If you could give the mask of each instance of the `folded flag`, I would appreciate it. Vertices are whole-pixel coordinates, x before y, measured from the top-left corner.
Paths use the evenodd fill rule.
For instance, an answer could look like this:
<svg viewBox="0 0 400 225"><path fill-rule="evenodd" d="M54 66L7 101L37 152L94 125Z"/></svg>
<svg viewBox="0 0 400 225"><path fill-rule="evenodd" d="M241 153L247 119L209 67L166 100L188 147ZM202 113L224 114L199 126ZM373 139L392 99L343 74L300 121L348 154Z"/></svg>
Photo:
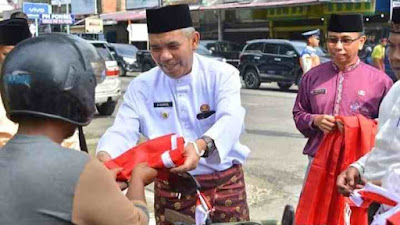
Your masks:
<svg viewBox="0 0 400 225"><path fill-rule="evenodd" d="M168 177L168 170L166 170L183 164L185 159L182 154L185 146L183 137L180 137L174 134L171 134L153 139L132 148L127 151L115 159L105 162L105 166L109 169L119 168L120 167L124 169L117 175L117 181L128 181L130 178L132 170L138 163L147 162L149 166L159 170L158 178L166 180Z"/></svg>
<svg viewBox="0 0 400 225"><path fill-rule="evenodd" d="M385 212L381 212L381 214L379 210L377 215L375 215L372 225L400 224L399 215L400 217L400 195L392 192L382 187L369 183L368 183L361 189L355 190L350 197L346 199L346 205L350 207L358 207L367 209L372 202L376 202L384 205L390 209ZM362 225L364 223L360 223L353 218L351 218L352 224L358 224ZM351 212L346 215L345 221L348 221L352 214ZM367 213L367 211L364 212Z"/></svg>
<svg viewBox="0 0 400 225"><path fill-rule="evenodd" d="M359 115L355 116L336 116L335 119L344 125L344 132L342 133L337 129L325 136L316 153L298 203L296 213L296 224L301 225L314 225L318 224L331 225L341 225L345 224L344 218L345 208L345 198L338 191L336 184L337 176L349 166L353 162L371 150L374 144L377 125L376 121ZM358 208L351 211L354 217L355 214L363 214L362 209ZM363 216L366 222L367 217ZM364 223L360 223L356 225L361 225Z"/></svg>
<svg viewBox="0 0 400 225"><path fill-rule="evenodd" d="M197 197L195 213L195 217L196 225L207 225L211 223L211 221L210 220L208 224L207 220L211 219L210 218L210 213L213 209L207 198L205 198L204 194L197 190Z"/></svg>

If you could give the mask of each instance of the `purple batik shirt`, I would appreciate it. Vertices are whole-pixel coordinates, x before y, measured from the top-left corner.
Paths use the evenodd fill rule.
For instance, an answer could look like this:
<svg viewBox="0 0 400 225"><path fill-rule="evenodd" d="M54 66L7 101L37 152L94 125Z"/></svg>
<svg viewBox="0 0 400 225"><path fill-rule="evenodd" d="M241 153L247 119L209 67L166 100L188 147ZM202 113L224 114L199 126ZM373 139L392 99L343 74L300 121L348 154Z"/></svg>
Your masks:
<svg viewBox="0 0 400 225"><path fill-rule="evenodd" d="M294 120L297 128L304 136L308 138L308 142L304 148L303 153L313 157L315 154L324 135L322 131L313 126L313 121L314 115L321 114L350 116L361 114L369 118L377 119L380 103L392 85L392 80L384 73L362 62L358 61L356 64L343 71L339 71L337 67L332 62L328 62L314 68L304 75L300 86L293 110Z"/></svg>

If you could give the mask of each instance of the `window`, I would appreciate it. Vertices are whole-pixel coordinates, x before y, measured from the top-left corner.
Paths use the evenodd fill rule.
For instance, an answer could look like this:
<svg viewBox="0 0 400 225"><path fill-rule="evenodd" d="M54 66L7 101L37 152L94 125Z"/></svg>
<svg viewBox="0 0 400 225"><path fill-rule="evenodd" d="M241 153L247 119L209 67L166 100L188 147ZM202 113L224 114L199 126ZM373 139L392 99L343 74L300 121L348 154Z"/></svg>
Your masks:
<svg viewBox="0 0 400 225"><path fill-rule="evenodd" d="M286 45L281 45L279 50L279 54L282 55L289 56L293 56L295 53L296 55L296 53L293 47Z"/></svg>
<svg viewBox="0 0 400 225"><path fill-rule="evenodd" d="M240 51L243 49L240 46L240 45L233 43L220 43L220 45L221 51L225 52L230 51Z"/></svg>
<svg viewBox="0 0 400 225"><path fill-rule="evenodd" d="M108 49L104 44L99 44L95 43L92 45L94 45L97 51L104 60L107 61L114 60L113 57Z"/></svg>
<svg viewBox="0 0 400 225"><path fill-rule="evenodd" d="M275 44L266 44L264 49L264 53L271 54L278 54L278 48L279 46Z"/></svg>
<svg viewBox="0 0 400 225"><path fill-rule="evenodd" d="M216 47L216 44L214 43L208 43L206 46L207 49L209 49L213 48L215 51Z"/></svg>
<svg viewBox="0 0 400 225"><path fill-rule="evenodd" d="M201 55L211 55L211 54L207 48L201 45L199 45L196 50L197 53Z"/></svg>
<svg viewBox="0 0 400 225"><path fill-rule="evenodd" d="M263 45L265 45L261 42L257 42L259 43L255 43L249 44L245 50L246 51L258 51L262 52L263 50Z"/></svg>

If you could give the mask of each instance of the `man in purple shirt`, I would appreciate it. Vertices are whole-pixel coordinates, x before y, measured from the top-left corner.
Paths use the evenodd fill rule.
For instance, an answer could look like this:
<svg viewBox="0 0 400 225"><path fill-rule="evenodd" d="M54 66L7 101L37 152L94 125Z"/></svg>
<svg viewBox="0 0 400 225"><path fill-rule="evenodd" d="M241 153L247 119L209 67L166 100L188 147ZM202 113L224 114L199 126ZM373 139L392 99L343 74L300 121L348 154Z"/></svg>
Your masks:
<svg viewBox="0 0 400 225"><path fill-rule="evenodd" d="M327 45L332 61L320 65L312 69L304 75L301 83L293 110L294 120L297 128L304 136L308 138L308 142L304 148L303 153L309 156L310 162L314 156L325 133L329 133L336 128L335 115L351 116L360 114L373 119L378 117L378 110L382 100L392 85L391 79L384 73L360 61L357 54L367 39L364 34L363 19L361 15L338 15L332 14L328 28Z"/></svg>

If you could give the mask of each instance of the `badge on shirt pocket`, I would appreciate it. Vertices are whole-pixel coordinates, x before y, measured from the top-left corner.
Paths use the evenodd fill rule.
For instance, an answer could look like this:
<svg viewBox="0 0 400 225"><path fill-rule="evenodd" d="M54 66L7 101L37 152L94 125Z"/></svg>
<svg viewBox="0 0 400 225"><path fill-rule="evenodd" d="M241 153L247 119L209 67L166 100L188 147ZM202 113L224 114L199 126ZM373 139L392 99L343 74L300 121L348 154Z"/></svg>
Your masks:
<svg viewBox="0 0 400 225"><path fill-rule="evenodd" d="M326 94L327 93L327 89L325 88L321 88L323 89L316 89L311 91L311 94L316 95L322 94Z"/></svg>
<svg viewBox="0 0 400 225"><path fill-rule="evenodd" d="M200 113L196 116L198 120L202 120L207 118L216 113L215 112L214 110L210 110L210 106L207 104L202 104L200 107Z"/></svg>

